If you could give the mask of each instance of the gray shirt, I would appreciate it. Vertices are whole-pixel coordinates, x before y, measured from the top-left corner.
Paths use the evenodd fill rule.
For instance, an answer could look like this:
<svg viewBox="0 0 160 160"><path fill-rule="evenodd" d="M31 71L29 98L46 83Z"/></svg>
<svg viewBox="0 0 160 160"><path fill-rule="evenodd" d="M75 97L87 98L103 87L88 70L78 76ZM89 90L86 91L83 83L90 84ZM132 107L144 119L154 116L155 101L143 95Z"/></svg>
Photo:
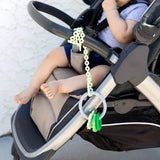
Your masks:
<svg viewBox="0 0 160 160"><path fill-rule="evenodd" d="M123 10L120 14L120 16L123 20L127 20L128 19L133 20L139 22L146 9L148 8L147 4L143 3L139 3L132 5ZM124 48L129 44L125 44L121 43L118 41L116 39L113 35L110 29L110 27L106 27L105 29L98 34L98 37L107 44L111 47L118 47L122 49ZM103 13L100 20L99 19L99 23L105 19L106 18L106 14L104 11ZM139 2L145 1L143 0L139 0Z"/></svg>

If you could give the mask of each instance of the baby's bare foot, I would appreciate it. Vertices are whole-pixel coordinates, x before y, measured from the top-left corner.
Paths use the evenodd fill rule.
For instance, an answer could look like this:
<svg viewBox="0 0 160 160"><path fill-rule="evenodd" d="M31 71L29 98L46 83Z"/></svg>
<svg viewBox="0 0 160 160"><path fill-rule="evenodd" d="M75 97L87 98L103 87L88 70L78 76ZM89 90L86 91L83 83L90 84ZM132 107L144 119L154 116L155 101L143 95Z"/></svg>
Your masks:
<svg viewBox="0 0 160 160"><path fill-rule="evenodd" d="M56 94L58 93L59 85L58 81L53 81L55 80L51 81L47 83L42 84L40 87L48 98L51 99L53 99Z"/></svg>
<svg viewBox="0 0 160 160"><path fill-rule="evenodd" d="M15 97L15 102L19 104L26 104L31 98L37 94L38 90L37 90L33 88L29 87L27 88L23 91L17 95Z"/></svg>

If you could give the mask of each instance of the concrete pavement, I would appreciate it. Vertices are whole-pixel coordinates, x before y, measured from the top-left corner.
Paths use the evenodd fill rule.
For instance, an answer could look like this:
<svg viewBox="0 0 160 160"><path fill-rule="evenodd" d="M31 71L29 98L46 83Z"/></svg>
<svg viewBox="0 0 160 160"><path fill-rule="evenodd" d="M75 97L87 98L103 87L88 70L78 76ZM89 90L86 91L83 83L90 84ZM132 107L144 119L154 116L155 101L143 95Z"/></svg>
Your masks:
<svg viewBox="0 0 160 160"><path fill-rule="evenodd" d="M97 148L91 144L86 141L82 140L77 134L72 140L68 142L59 150L56 153L51 160L159 160L160 158L160 148L150 149L139 150L126 152L118 152L104 151ZM6 137L4 137L0 138L0 160L13 160L13 158L10 153L13 140L12 137L8 136Z"/></svg>

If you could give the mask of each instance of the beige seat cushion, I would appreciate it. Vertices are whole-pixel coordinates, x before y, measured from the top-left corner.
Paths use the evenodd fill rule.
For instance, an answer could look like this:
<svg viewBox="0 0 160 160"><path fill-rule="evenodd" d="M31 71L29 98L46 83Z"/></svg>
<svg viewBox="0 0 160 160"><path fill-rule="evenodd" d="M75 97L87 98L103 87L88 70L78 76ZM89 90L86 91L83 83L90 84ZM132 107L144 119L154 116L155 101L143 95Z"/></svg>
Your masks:
<svg viewBox="0 0 160 160"><path fill-rule="evenodd" d="M49 99L44 95L42 91L40 91L34 98L31 105L31 112L30 114L32 119L38 128L45 140L47 140L48 135L50 131L51 125L56 122L60 112L64 104L69 97L69 95L67 94L58 94L53 98L55 99ZM51 75L47 81L47 82L58 79L63 79L68 78L74 76L78 75L77 74L76 72L69 68L58 68L54 71L53 75Z"/></svg>

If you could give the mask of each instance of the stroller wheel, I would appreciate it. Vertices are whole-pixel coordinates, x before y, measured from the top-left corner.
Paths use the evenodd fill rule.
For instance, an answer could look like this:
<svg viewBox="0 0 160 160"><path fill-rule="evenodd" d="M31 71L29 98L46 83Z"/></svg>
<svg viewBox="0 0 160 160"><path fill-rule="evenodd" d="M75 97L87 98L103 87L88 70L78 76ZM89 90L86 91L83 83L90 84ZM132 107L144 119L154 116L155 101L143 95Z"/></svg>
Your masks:
<svg viewBox="0 0 160 160"><path fill-rule="evenodd" d="M14 157L13 160L20 160L19 157Z"/></svg>
<svg viewBox="0 0 160 160"><path fill-rule="evenodd" d="M20 159L15 147L15 144L13 142L12 146L12 150L11 151L13 158L13 160L20 160Z"/></svg>

